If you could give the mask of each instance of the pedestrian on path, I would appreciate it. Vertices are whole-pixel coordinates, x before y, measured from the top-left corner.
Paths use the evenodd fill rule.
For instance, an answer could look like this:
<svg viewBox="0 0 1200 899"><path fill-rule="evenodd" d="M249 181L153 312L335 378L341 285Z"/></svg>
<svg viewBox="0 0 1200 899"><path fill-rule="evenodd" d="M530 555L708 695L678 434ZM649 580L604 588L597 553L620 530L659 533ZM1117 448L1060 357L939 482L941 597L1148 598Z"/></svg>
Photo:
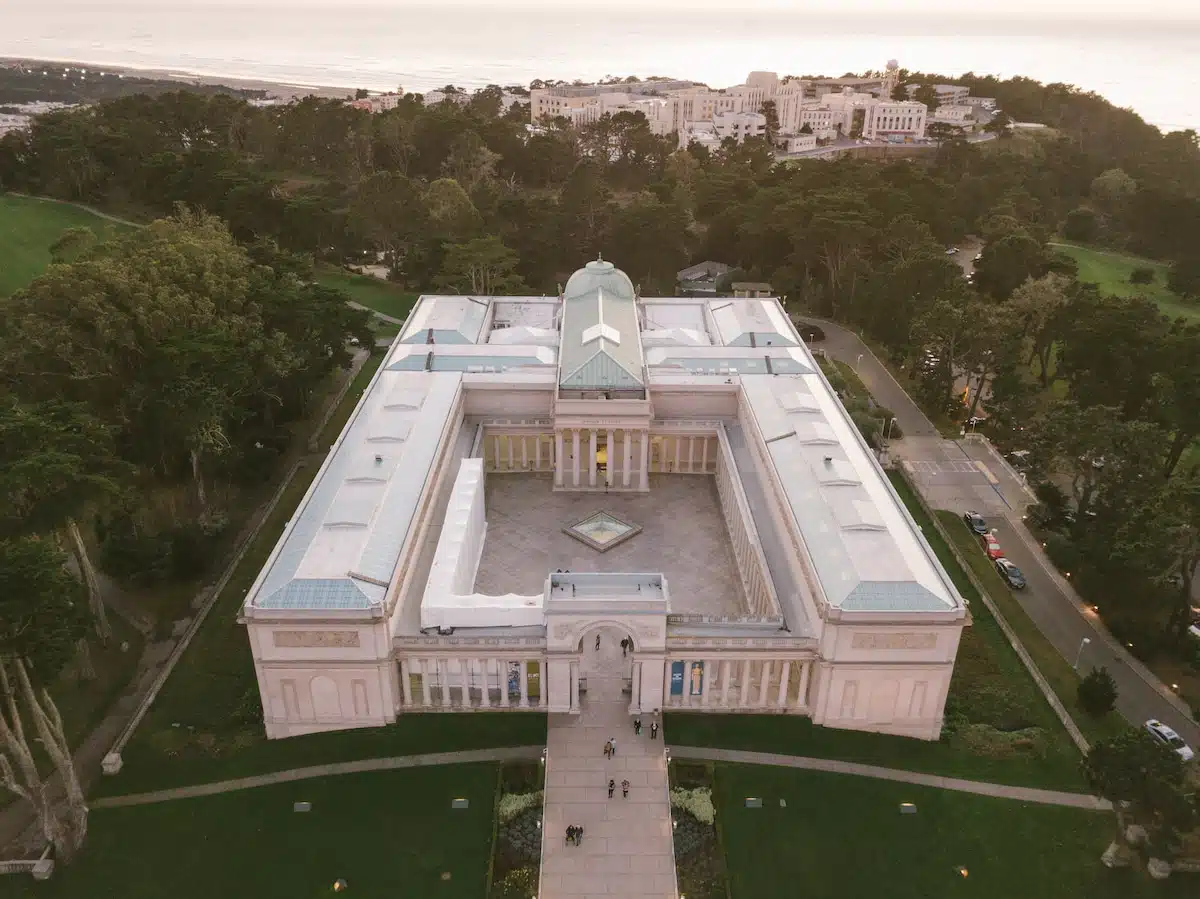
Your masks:
<svg viewBox="0 0 1200 899"><path fill-rule="evenodd" d="M651 740L656 739L659 726L658 721L653 721L651 725Z"/></svg>
<svg viewBox="0 0 1200 899"><path fill-rule="evenodd" d="M634 729L635 735L640 735L642 728L642 723L640 717L634 719Z"/></svg>
<svg viewBox="0 0 1200 899"><path fill-rule="evenodd" d="M623 779L621 786L622 786L623 798L627 798L629 793L630 783L627 779Z"/></svg>
<svg viewBox="0 0 1200 899"><path fill-rule="evenodd" d="M604 750L604 754L606 758L610 758L612 750L612 743L611 739L605 743Z"/></svg>
<svg viewBox="0 0 1200 899"><path fill-rule="evenodd" d="M570 844L574 842L575 832L575 828L572 826L568 826L566 829L566 843Z"/></svg>
<svg viewBox="0 0 1200 899"><path fill-rule="evenodd" d="M610 737L609 742L609 758L615 758L616 748L616 744L615 737Z"/></svg>
<svg viewBox="0 0 1200 899"><path fill-rule="evenodd" d="M610 779L608 783L608 798L612 799L614 794L615 788L615 779Z"/></svg>
<svg viewBox="0 0 1200 899"><path fill-rule="evenodd" d="M601 643L601 635L597 634L595 644L595 651L599 651Z"/></svg>

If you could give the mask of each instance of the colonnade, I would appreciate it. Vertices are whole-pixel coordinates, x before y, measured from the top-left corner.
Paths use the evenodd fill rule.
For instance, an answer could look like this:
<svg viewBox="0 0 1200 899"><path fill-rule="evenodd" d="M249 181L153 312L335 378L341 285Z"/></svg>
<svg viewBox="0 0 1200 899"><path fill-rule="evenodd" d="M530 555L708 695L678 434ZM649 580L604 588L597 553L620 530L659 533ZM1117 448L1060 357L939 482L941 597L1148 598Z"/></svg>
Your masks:
<svg viewBox="0 0 1200 899"><path fill-rule="evenodd" d="M754 528L748 503L736 475L730 469L732 463L721 452L717 467L716 482L720 503L748 606L752 614L767 617L781 615L772 581L766 569L766 562Z"/></svg>
<svg viewBox="0 0 1200 899"><path fill-rule="evenodd" d="M547 708L546 664L544 658L526 659L463 657L407 657L399 660L402 708Z"/></svg>
<svg viewBox="0 0 1200 899"><path fill-rule="evenodd" d="M482 454L484 458L485 470L489 472L549 472L555 469L555 443L551 434L515 433L489 433L484 438Z"/></svg>
<svg viewBox="0 0 1200 899"><path fill-rule="evenodd" d="M555 430L555 486L568 489L593 488L648 490L648 466L649 444L647 432L627 429L560 428ZM604 472L600 472L596 461L601 433L605 435L607 461Z"/></svg>
<svg viewBox="0 0 1200 899"><path fill-rule="evenodd" d="M649 471L653 473L713 473L717 470L718 444L715 434L682 434L662 433L652 435Z"/></svg>
<svg viewBox="0 0 1200 899"><path fill-rule="evenodd" d="M812 659L742 659L668 660L664 672L664 707L719 711L733 709L767 709L807 712Z"/></svg>

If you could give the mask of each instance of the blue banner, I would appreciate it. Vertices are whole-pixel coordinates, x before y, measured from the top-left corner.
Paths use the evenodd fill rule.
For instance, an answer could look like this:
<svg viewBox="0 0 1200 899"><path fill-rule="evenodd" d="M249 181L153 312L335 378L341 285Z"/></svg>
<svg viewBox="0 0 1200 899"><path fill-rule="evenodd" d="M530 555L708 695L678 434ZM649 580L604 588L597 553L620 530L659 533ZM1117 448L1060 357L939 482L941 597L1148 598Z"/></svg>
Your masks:
<svg viewBox="0 0 1200 899"><path fill-rule="evenodd" d="M674 696L679 696L683 694L684 672L684 662L680 661L671 662L670 694Z"/></svg>

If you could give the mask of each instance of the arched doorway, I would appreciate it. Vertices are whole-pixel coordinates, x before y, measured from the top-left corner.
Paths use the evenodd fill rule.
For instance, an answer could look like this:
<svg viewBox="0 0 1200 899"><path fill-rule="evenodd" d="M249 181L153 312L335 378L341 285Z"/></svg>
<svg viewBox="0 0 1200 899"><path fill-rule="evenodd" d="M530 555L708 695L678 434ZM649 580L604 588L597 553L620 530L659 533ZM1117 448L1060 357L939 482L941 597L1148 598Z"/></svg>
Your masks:
<svg viewBox="0 0 1200 899"><path fill-rule="evenodd" d="M636 645L632 634L622 626L609 622L597 622L583 631L577 649L579 653L580 690L579 694L581 707L586 709L589 705L623 703L628 706L632 693L632 678Z"/></svg>

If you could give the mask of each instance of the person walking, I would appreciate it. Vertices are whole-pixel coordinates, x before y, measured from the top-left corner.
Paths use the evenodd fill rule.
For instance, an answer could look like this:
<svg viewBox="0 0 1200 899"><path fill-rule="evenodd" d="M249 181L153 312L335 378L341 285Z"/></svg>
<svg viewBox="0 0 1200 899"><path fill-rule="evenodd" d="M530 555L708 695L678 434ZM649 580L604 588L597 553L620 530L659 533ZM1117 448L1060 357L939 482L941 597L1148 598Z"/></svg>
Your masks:
<svg viewBox="0 0 1200 899"><path fill-rule="evenodd" d="M621 786L622 786L623 798L628 798L629 793L630 783L627 779L623 779Z"/></svg>
<svg viewBox="0 0 1200 899"><path fill-rule="evenodd" d="M597 634L595 644L595 651L599 651L601 643L601 635Z"/></svg>
<svg viewBox="0 0 1200 899"><path fill-rule="evenodd" d="M604 754L606 758L609 758L612 750L612 743L611 739L605 743L604 748Z"/></svg>
<svg viewBox="0 0 1200 899"><path fill-rule="evenodd" d="M609 742L609 758L615 758L616 748L616 744L615 737L610 737Z"/></svg>
<svg viewBox="0 0 1200 899"><path fill-rule="evenodd" d="M608 798L612 799L614 794L615 788L615 779L610 779L608 783Z"/></svg>
<svg viewBox="0 0 1200 899"><path fill-rule="evenodd" d="M635 735L640 735L642 728L642 723L640 717L634 719L634 729Z"/></svg>
<svg viewBox="0 0 1200 899"><path fill-rule="evenodd" d="M656 739L659 726L657 721L653 721L651 725L651 740Z"/></svg>

